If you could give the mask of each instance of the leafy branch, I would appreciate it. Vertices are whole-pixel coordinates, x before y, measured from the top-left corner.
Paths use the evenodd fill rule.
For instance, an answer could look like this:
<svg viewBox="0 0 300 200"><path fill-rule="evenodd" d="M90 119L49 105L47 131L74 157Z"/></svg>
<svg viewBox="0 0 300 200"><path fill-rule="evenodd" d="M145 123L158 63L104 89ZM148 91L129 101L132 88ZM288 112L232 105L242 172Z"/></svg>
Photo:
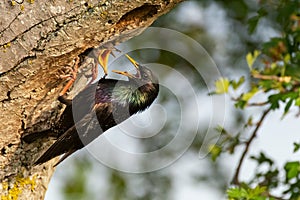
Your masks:
<svg viewBox="0 0 300 200"><path fill-rule="evenodd" d="M271 110L271 108L268 108L268 109L264 111L261 117L256 126L256 127L252 133L251 136L247 142L245 142L245 148L239 160L239 162L232 180L232 184L238 185L240 184L239 177L240 172L241 168L242 165L245 160L245 157L247 153L252 142L257 135L257 133L263 122L266 117Z"/></svg>
<svg viewBox="0 0 300 200"><path fill-rule="evenodd" d="M281 36L272 38L261 45L260 49L246 55L246 60L250 72L251 78L246 82L244 77L240 77L238 81L221 78L215 82L216 91L211 94L228 94L235 103L235 107L244 111L250 107L257 106L263 108L261 115L257 123L252 123L252 116L249 118L244 127L254 127L248 139L242 139L243 133L241 132L233 134L222 126L216 129L220 134L220 138L217 144L211 146L210 151L213 160L215 160L224 153L228 153L233 154L236 146L244 146L234 174L231 183L232 187L228 189L227 194L229 200L282 200L287 199L298 200L300 197L300 161L289 161L279 168L275 165L273 159L269 158L262 152L257 156L250 156L250 159L257 161L257 167L252 178L248 183L241 181L240 175L241 169L246 159L251 146L268 114L284 106L283 117L290 112L293 107L300 109L300 28L300 23L299 2L292 0L287 1L283 0L279 0L277 4L271 5L266 5L269 1L261 1L261 8L258 10L257 15L249 19L249 33L255 32L257 25L262 18L275 17L277 24L282 34ZM279 186L284 186L285 190L282 192L280 198L271 194L271 189L280 189ZM250 86L248 91L234 95L243 84ZM266 99L257 101L254 97L259 93ZM300 149L300 144L295 142L294 145L294 153ZM284 181L279 176L279 172L284 172L285 177ZM269 168L262 170L263 165Z"/></svg>

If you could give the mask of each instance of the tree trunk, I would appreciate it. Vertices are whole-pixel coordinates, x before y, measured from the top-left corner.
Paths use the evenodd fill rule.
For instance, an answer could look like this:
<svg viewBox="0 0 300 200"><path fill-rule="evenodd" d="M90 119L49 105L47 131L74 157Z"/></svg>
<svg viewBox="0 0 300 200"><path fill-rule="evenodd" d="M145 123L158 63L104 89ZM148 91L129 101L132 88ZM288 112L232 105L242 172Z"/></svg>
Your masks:
<svg viewBox="0 0 300 200"><path fill-rule="evenodd" d="M148 0L134 1L108 0L71 1L41 0L37 1L31 0L0 1L0 113L1 117L0 126L0 177L1 181L0 186L1 199L43 199L49 182L54 170L53 165L56 161L55 159L41 166L32 166L33 161L37 159L50 143L45 141L41 141L28 144L21 142L20 138L25 129L36 127L41 130L49 129L57 120L62 111L60 104L57 100L58 95L66 81L59 76L66 66L74 66L74 60L88 49L102 45L114 45L139 34L141 29L148 26L161 15L169 11L182 0Z"/></svg>

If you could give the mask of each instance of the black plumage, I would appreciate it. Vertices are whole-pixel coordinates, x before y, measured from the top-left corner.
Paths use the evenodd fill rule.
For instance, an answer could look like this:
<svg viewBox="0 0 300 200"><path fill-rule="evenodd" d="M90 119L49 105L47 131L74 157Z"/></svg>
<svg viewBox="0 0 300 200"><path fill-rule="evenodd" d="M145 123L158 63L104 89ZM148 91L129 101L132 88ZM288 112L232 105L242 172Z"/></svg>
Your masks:
<svg viewBox="0 0 300 200"><path fill-rule="evenodd" d="M73 153L91 142L104 132L127 119L134 114L142 111L149 107L156 98L159 91L159 86L157 78L153 74L151 70L144 66L142 66L135 62L137 73L133 75L127 72L115 71L117 73L124 75L128 77L128 81L102 78L98 82L87 87L73 98L73 100L68 100L59 96L59 100L67 105L60 119L54 128L50 131L54 132L58 135L58 139L49 148L34 164L41 164L59 155L65 154L57 164ZM40 133L34 133L23 137L23 140L27 142L32 142Z"/></svg>

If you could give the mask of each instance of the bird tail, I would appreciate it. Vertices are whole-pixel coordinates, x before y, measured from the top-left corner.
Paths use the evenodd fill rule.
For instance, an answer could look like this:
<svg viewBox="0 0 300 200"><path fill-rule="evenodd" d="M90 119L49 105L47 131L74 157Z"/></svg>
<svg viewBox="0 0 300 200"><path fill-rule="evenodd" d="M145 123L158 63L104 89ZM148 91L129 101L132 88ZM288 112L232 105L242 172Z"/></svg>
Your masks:
<svg viewBox="0 0 300 200"><path fill-rule="evenodd" d="M55 166L70 155L77 150L74 146L74 142L72 137L70 137L70 134L74 131L76 131L75 127L71 127L67 132L58 138L46 151L37 161L35 161L34 165L38 165L46 162L56 157L65 153L65 154L62 158Z"/></svg>
<svg viewBox="0 0 300 200"><path fill-rule="evenodd" d="M93 123L99 122L95 116L94 118L92 114L88 114L76 124L78 125L76 126L74 125L70 128L62 135L56 140L54 144L52 144L49 148L34 164L35 165L41 164L46 162L52 159L53 158L63 154L65 154L55 166L65 159L77 150L83 148L84 146L83 142L86 144L90 143L90 142L98 136L99 136L99 131L93 128L89 129L89 127L93 127ZM76 127L79 127L78 131L81 133L85 133L81 138L78 134Z"/></svg>
<svg viewBox="0 0 300 200"><path fill-rule="evenodd" d="M51 130L47 130L39 132L30 133L26 134L26 133L21 136L22 141L26 142L27 143L31 143L39 139L51 137L57 137L57 132L56 134L53 130L49 129Z"/></svg>

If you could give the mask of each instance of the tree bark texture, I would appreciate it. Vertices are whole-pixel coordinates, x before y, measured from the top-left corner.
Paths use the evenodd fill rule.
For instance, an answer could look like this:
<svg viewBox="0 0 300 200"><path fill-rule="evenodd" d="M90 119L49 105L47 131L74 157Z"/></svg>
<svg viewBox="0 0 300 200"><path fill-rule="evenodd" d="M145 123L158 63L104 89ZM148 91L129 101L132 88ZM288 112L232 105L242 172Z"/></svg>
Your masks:
<svg viewBox="0 0 300 200"><path fill-rule="evenodd" d="M33 127L32 131L49 129L57 120L63 109L57 99L58 95L66 81L59 76L66 66L72 66L76 58L90 48L97 47L102 44L109 45L114 45L139 34L141 29L148 26L161 15L169 11L182 0L138 0L134 1L124 0L84 0L80 1L72 0L65 0L61 1L55 0L6 0L0 2L0 110L0 188L1 200L10 199L43 199L54 168L52 167L56 160L51 161L41 166L32 166L32 164L51 143L51 141L44 140L30 144L22 143L20 138L25 129L29 129Z"/></svg>

